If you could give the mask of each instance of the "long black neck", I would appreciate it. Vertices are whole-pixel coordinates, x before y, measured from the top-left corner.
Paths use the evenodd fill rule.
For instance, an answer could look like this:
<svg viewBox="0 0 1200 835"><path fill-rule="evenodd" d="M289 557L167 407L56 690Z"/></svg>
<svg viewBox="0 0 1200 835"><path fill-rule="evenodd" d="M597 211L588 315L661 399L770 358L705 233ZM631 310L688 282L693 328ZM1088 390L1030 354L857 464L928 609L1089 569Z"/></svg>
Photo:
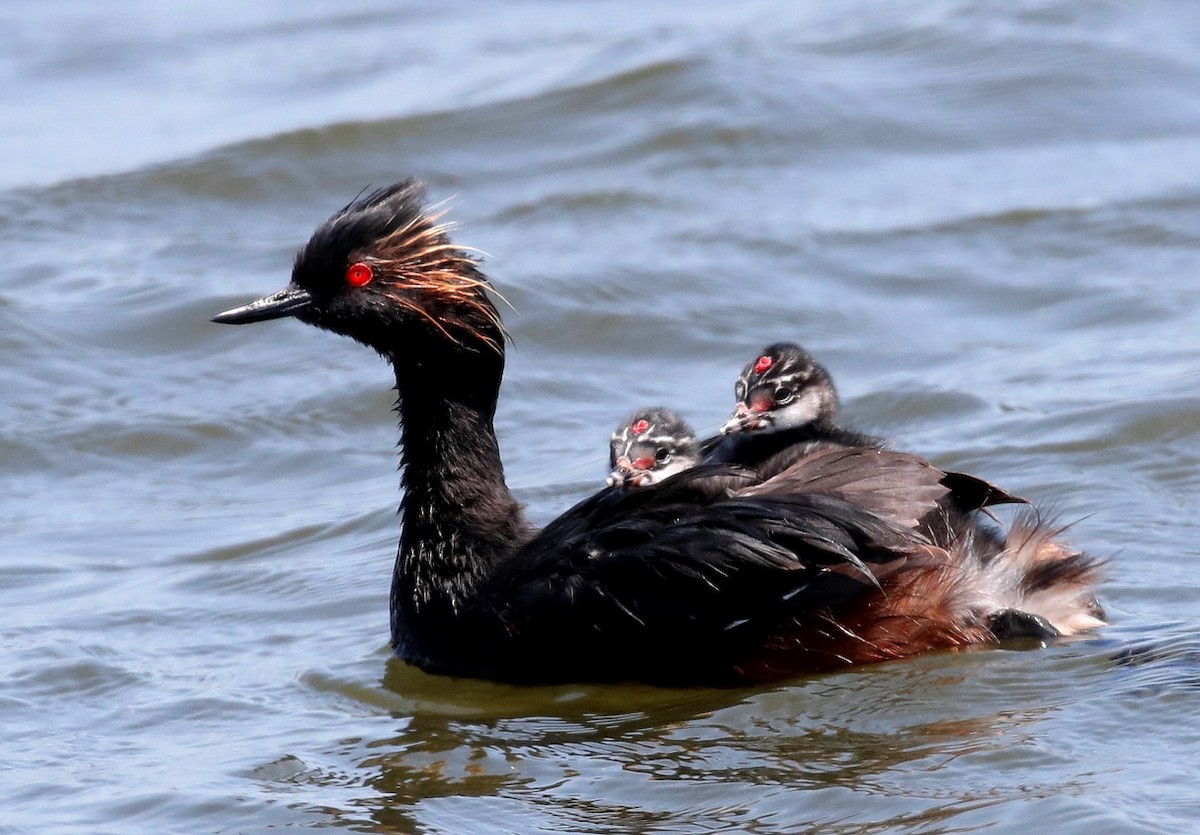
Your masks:
<svg viewBox="0 0 1200 835"><path fill-rule="evenodd" d="M415 659L451 657L465 650L456 646L461 613L471 607L482 584L528 536L521 510L506 486L493 420L503 366L503 354L486 346L479 351L442 349L411 352L394 357L401 423L404 497L401 510L403 528L392 582L391 599L392 642L403 656Z"/></svg>

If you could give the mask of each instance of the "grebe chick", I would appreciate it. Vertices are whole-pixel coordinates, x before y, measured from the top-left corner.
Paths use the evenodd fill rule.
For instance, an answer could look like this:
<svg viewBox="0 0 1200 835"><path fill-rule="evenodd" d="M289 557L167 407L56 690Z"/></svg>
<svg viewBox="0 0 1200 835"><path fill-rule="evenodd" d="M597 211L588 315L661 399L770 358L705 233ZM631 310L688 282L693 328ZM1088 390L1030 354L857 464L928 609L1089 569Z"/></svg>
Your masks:
<svg viewBox="0 0 1200 835"><path fill-rule="evenodd" d="M736 404L732 414L720 430L725 437L706 459L713 462L730 462L754 468L764 478L771 478L817 450L831 448L886 449L887 443L881 438L846 428L838 424L840 403L831 374L804 348L793 342L777 342L766 347L742 371L735 384ZM975 476L948 471L943 482L950 490L942 509L956 516L998 504L1026 504L1025 500Z"/></svg>
<svg viewBox="0 0 1200 835"><path fill-rule="evenodd" d="M610 473L606 481L609 486L638 487L653 484L696 466L702 459L701 447L691 426L672 410L656 407L637 411L621 423L610 439Z"/></svg>
<svg viewBox="0 0 1200 835"><path fill-rule="evenodd" d="M934 545L911 524L934 508L946 491L940 470L912 455L862 448L820 450L772 480L746 479L746 488L713 490L705 487L712 472L738 477L737 465L704 464L642 490L601 489L535 532L507 486L493 422L504 368L505 333L476 258L452 242L438 216L425 210L423 186L410 179L357 198L320 225L295 257L290 285L277 293L216 315L217 323L242 324L287 317L351 337L383 355L393 366L401 428L402 522L390 593L391 641L400 657L431 672L526 682L636 680L670 684L736 684L913 655L931 650L997 643L988 622L1005 609L1032 613L1067 635L1101 625L1090 591L1099 574L1099 562L1058 542L1055 531L1033 521L1022 530L1022 545L982 563L968 537Z"/></svg>
<svg viewBox="0 0 1200 835"><path fill-rule="evenodd" d="M736 405L732 414L719 431L726 435L748 432L764 432L803 431L814 439L844 446L884 446L880 439L840 427L837 423L840 403L831 374L806 349L794 343L782 342L767 346L740 374L735 384Z"/></svg>
<svg viewBox="0 0 1200 835"><path fill-rule="evenodd" d="M708 458L713 462L728 462L753 467L764 478L772 477L816 450L827 448L885 448L882 439L838 426L839 398L831 375L808 351L795 343L779 342L766 347L742 370L735 383L736 404L731 417L719 428L723 437Z"/></svg>
<svg viewBox="0 0 1200 835"><path fill-rule="evenodd" d="M729 420L720 429L726 437L709 459L732 461L754 467L763 478L771 478L822 449L855 448L882 450L887 446L883 439L838 425L840 403L831 374L805 349L796 343L780 342L767 346L740 374L735 385L736 406ZM921 533L945 548L970 540L970 551L981 561L990 562L1007 549L1020 552L1019 542L977 519L977 512L998 504L1029 504L1026 500L976 476L946 470L940 484L948 490L935 509L916 523ZM1011 608L995 612L987 622L992 632L1001 639L1028 637L1051 638L1060 635L1045 617ZM1094 597L1088 605L1093 614L1102 612Z"/></svg>

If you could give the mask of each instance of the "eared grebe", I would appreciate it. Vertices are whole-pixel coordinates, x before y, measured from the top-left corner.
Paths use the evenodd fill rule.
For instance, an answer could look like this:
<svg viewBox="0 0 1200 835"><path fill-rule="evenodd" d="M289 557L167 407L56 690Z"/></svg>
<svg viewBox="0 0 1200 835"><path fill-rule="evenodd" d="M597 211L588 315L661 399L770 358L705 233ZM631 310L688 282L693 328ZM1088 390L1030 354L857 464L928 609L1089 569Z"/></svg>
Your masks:
<svg viewBox="0 0 1200 835"><path fill-rule="evenodd" d="M843 448L886 449L884 439L842 427L839 423L840 402L831 374L804 348L788 341L768 345L743 369L735 384L736 405L729 420L720 428L724 438L710 445L707 463L734 463L754 469L762 479L772 478L817 450ZM1009 503L1028 504L1025 500L973 475L947 471L941 483L949 490L940 503L938 512L929 515L924 533L931 534L931 528L967 524L967 515L990 506ZM948 546L950 533L933 537L936 544Z"/></svg>
<svg viewBox="0 0 1200 835"><path fill-rule="evenodd" d="M912 525L943 498L942 472L912 455L862 448L819 450L772 479L747 478L744 489L712 488L713 476L737 479L737 465L702 465L640 490L600 490L535 533L505 483L493 420L504 363L504 331L475 258L451 242L437 217L424 212L422 187L412 179L359 197L320 226L296 257L288 288L213 318L220 323L240 324L288 316L353 338L383 354L394 367L402 434L403 524L390 597L392 643L403 658L428 670L517 681L633 679L665 683L725 684L776 679L802 672L908 656L927 650L993 643L996 614L1010 610L1042 619L1061 635L1102 625L1091 590L1100 570L1097 561L1054 540L1052 531L1029 518L1005 539L1014 545L981 558L971 532L939 546L931 543Z"/></svg>
<svg viewBox="0 0 1200 835"><path fill-rule="evenodd" d="M610 439L610 473L606 481L609 486L635 487L653 484L696 466L702 461L703 453L694 431L686 421L671 410L656 407L637 411L621 423Z"/></svg>
<svg viewBox="0 0 1200 835"><path fill-rule="evenodd" d="M848 429L839 424L840 403L831 374L806 349L794 343L782 342L767 346L742 371L735 384L736 405L730 418L720 429L727 438L715 445L709 461L731 461L752 467L763 478L771 478L821 449L857 448L883 450L886 446L884 439ZM1019 551L1029 530L1038 527L1027 518L1019 519L1007 535L981 518L977 512L1000 504L1029 504L1026 500L977 477L947 470L939 482L946 492L937 502L937 507L916 522L916 528L934 544L953 550L969 540L971 552L977 560L987 564L1008 550ZM1032 613L1003 607L985 619L994 635L1002 639L1029 637L1048 638L1062 635L1047 618ZM1103 618L1098 601L1088 604L1097 618ZM824 489L837 493L836 485L827 482ZM812 471L811 461L802 471Z"/></svg>
<svg viewBox="0 0 1200 835"><path fill-rule="evenodd" d="M794 343L782 342L769 345L741 372L735 384L736 405L731 418L720 428L723 435L751 431L774 432L802 430L817 439L842 446L883 446L879 439L843 428L838 425L839 400L831 375L808 351Z"/></svg>
<svg viewBox="0 0 1200 835"><path fill-rule="evenodd" d="M736 404L731 416L719 429L726 437L715 448L712 460L734 462L754 467L764 477L773 476L818 448L853 447L885 448L881 439L844 428L838 424L839 400L831 375L807 350L793 343L780 342L770 345L742 370L735 383Z"/></svg>

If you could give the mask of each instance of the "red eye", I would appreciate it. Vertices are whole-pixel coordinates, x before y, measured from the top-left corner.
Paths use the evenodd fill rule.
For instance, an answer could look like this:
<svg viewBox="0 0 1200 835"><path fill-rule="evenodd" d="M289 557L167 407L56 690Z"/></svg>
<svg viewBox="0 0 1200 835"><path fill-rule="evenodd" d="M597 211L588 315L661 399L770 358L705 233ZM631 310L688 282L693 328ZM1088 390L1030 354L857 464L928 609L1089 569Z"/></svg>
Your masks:
<svg viewBox="0 0 1200 835"><path fill-rule="evenodd" d="M772 357L765 355L759 357L754 366L753 369L755 373L761 374L772 366L773 362Z"/></svg>
<svg viewBox="0 0 1200 835"><path fill-rule="evenodd" d="M348 267L345 276L345 280L348 285L355 287L361 287L367 285L372 281L374 273L370 265L362 262L357 262Z"/></svg>

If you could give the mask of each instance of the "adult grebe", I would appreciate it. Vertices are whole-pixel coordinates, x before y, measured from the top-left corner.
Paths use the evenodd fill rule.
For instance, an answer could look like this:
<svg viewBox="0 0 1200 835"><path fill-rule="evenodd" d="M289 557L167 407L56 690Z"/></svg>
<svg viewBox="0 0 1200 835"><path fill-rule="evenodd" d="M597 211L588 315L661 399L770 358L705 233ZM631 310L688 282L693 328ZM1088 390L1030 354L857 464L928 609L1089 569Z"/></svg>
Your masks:
<svg viewBox="0 0 1200 835"><path fill-rule="evenodd" d="M778 476L740 489L712 488L714 469L722 479L738 477L729 465L701 466L641 490L601 490L535 533L507 487L492 421L504 364L504 332L476 260L450 241L437 216L424 212L422 185L410 179L355 200L323 223L297 255L288 288L214 317L215 322L241 324L288 316L356 339L385 356L394 367L402 432L403 524L390 597L392 643L403 658L428 670L517 681L637 679L662 683L733 684L997 640L988 623L1001 610L1033 611L1065 635L1101 625L1091 590L1098 576L1098 562L1053 540L1042 526L1030 525L1022 545L981 561L968 534L938 548L917 532L914 521L929 512L945 494L944 473L915 457L878 450L826 450L808 457Z"/></svg>

